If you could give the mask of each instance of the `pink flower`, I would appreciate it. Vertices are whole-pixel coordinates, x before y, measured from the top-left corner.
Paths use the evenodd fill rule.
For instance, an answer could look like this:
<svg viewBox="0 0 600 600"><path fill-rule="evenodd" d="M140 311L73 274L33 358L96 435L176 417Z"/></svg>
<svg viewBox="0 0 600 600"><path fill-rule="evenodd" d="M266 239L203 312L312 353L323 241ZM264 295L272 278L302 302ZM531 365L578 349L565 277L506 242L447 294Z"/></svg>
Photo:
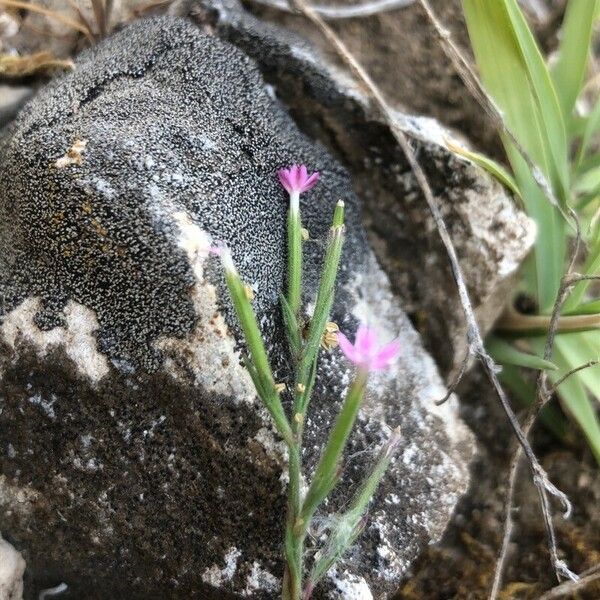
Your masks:
<svg viewBox="0 0 600 600"><path fill-rule="evenodd" d="M304 165L293 165L288 168L282 168L277 173L279 180L282 185L290 195L294 194L299 195L299 194L309 190L316 185L319 179L319 172L315 172L308 176L307 167Z"/></svg>
<svg viewBox="0 0 600 600"><path fill-rule="evenodd" d="M397 339L385 345L378 347L377 333L372 329L362 323L357 330L355 341L353 345L344 334L338 333L337 335L339 346L346 358L358 367L371 371L383 370L389 367L398 358L400 351L400 345Z"/></svg>

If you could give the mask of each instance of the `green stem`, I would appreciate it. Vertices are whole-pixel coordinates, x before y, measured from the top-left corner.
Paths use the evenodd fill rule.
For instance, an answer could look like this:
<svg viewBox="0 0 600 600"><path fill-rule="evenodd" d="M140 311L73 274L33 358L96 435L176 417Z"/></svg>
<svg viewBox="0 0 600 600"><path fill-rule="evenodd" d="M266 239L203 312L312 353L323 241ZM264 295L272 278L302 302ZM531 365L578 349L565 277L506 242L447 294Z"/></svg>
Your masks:
<svg viewBox="0 0 600 600"><path fill-rule="evenodd" d="M300 312L301 300L302 268L302 247L301 220L299 207L297 202L292 201L288 213L288 304L294 316L298 317Z"/></svg>
<svg viewBox="0 0 600 600"><path fill-rule="evenodd" d="M325 548L319 553L319 557L316 561L306 584L303 600L307 600L311 597L312 591L316 585L325 574L343 555L353 543L365 526L366 521L365 514L368 506L376 492L400 442L400 428L396 428L390 438L382 448L373 469L363 482L354 496L347 511L338 516L336 525L332 530Z"/></svg>
<svg viewBox="0 0 600 600"><path fill-rule="evenodd" d="M286 577L284 577L284 599L295 600L300 600L302 585L304 538L300 538L294 534L295 525L300 514L301 506L301 458L299 445L296 443L289 448L289 459L288 470L289 474L288 499L285 540Z"/></svg>
<svg viewBox="0 0 600 600"><path fill-rule="evenodd" d="M231 262L225 270L225 277L235 310L246 340L250 356L251 374L254 380L257 393L269 412L282 438L290 445L294 443L294 438L291 427L285 413L279 394L276 389L268 357L254 311L251 304L246 295L243 283Z"/></svg>
<svg viewBox="0 0 600 600"><path fill-rule="evenodd" d="M335 207L332 226L330 230L328 243L324 259L324 265L316 300L314 313L309 326L308 337L300 363L298 371L297 380L303 391L296 391L294 406L294 412L301 414L305 418L310 398L309 391L312 387L311 377L314 371L314 364L316 360L324 331L329 318L334 298L335 286L344 240L344 203L340 200Z"/></svg>
<svg viewBox="0 0 600 600"><path fill-rule="evenodd" d="M341 457L354 424L364 395L368 375L367 371L360 369L357 374L347 394L339 414L329 435L327 443L319 461L300 513L300 517L297 521L296 530L297 535L305 535L308 524L318 506L327 496L337 482Z"/></svg>

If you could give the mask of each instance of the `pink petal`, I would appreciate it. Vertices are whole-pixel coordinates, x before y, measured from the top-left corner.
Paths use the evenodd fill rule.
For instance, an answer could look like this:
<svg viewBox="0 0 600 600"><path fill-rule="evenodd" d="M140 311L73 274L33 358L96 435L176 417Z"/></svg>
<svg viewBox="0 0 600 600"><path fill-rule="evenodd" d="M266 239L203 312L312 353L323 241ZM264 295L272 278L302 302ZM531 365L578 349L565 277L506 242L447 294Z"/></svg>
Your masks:
<svg viewBox="0 0 600 600"><path fill-rule="evenodd" d="M394 340L380 349L372 359L370 362L370 368L373 370L381 370L390 366L399 356L401 348L400 344L398 340Z"/></svg>
<svg viewBox="0 0 600 600"><path fill-rule="evenodd" d="M366 324L361 324L357 331L355 342L356 350L365 358L367 358L374 354L377 341L377 336L375 330L370 328Z"/></svg>
<svg viewBox="0 0 600 600"><path fill-rule="evenodd" d="M339 332L337 334L338 345L340 349L349 361L356 365L361 364L361 358L355 347L348 339L343 333Z"/></svg>
<svg viewBox="0 0 600 600"><path fill-rule="evenodd" d="M299 189L303 189L308 176L307 171L307 169L305 165L300 165L299 170Z"/></svg>
<svg viewBox="0 0 600 600"><path fill-rule="evenodd" d="M300 174L298 165L293 165L290 169L290 184L291 182L292 191L298 191L300 186L299 185L299 176Z"/></svg>
<svg viewBox="0 0 600 600"><path fill-rule="evenodd" d="M318 181L320 176L319 172L315 172L307 178L303 186L303 190L301 191L307 191L311 189L315 186Z"/></svg>
<svg viewBox="0 0 600 600"><path fill-rule="evenodd" d="M291 193L291 187L290 183L289 170L285 169L281 169L277 171L277 175L281 184L288 193Z"/></svg>

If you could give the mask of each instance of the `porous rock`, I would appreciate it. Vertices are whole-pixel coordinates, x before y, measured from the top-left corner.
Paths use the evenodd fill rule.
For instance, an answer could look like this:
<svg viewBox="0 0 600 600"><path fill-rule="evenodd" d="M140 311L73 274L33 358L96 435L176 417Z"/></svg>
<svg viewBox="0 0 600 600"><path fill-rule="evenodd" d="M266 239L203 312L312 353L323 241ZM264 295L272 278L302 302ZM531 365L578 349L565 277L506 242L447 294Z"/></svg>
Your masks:
<svg viewBox="0 0 600 600"><path fill-rule="evenodd" d="M177 13L190 14L199 22L216 29L219 35L242 49L256 60L264 76L284 101L303 130L326 145L351 171L355 188L364 203L366 225L370 242L406 310L444 374L451 374L462 362L466 351L467 327L446 253L422 193L402 151L389 128L348 73L323 55L324 44L313 31L312 44L296 32L309 32L301 23L293 31L263 21L240 7L238 0L181 0L172 7ZM530 251L535 238L535 225L517 206L506 190L483 170L457 156L448 149L448 142L465 147L466 141L431 118L413 116L397 110L397 118L427 176L452 238L482 333L487 333L504 308L517 280L519 266ZM415 70L410 48L393 53L401 38L390 33L399 18L405 33L413 28L415 40L423 33L423 15L418 16L419 6L402 10L396 16L385 14L371 18L387 22L384 30L368 35L359 24L336 26L340 34L354 38L350 45L367 66L385 71L385 91L396 90L390 101L400 101L408 84L400 74ZM387 60L407 63L397 71L378 62L377 44L385 44L386 36L395 38L385 53ZM429 114L439 114L441 107L431 103ZM422 109L425 105L409 101L409 105ZM361 42L377 38L375 45ZM432 65L427 64L427 73L431 76ZM422 44L413 40L407 46ZM411 99L414 90L405 94ZM283 20L290 26L290 17ZM368 48L375 48L373 57Z"/></svg>
<svg viewBox="0 0 600 600"><path fill-rule="evenodd" d="M0 518L7 537L28 560L27 598L34 598L39 589L65 582L75 598L275 598L280 587L282 526L285 507L284 452L240 362L242 343L218 266L203 252L211 239L227 241L244 280L254 289L254 305L280 380L286 377L288 363L277 300L284 282L286 197L275 177L277 167L299 161L321 171L322 181L302 199L304 221L312 239L306 245L306 306L313 304L325 234L336 199L344 199L347 207L347 235L334 318L349 333L366 318L388 337L399 336L403 355L394 369L371 378L368 396L352 438L341 484L320 516L322 524L348 500L392 427L402 426L403 444L370 510L370 522L350 556L319 589L316 597L386 598L420 550L441 535L456 502L468 484L468 464L473 451L472 437L458 418L454 401L437 408L434 403L445 391L433 361L425 351L369 247L360 222L360 206L346 171L323 147L307 138L273 97L250 57L182 19L162 18L138 22L79 57L76 70L51 83L27 105L2 142L0 176L0 283L2 296L0 414ZM310 473L352 374L337 350L323 356L307 426L305 466Z"/></svg>
<svg viewBox="0 0 600 600"><path fill-rule="evenodd" d="M0 535L0 600L22 600L23 596L23 576L25 569L25 561L19 552Z"/></svg>

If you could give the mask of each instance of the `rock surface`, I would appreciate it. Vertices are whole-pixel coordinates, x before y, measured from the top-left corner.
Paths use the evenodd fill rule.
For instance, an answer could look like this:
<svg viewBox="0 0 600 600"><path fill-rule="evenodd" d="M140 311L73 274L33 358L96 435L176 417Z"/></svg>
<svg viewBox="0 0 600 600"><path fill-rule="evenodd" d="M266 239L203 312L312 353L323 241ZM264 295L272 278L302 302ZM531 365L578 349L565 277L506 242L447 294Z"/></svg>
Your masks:
<svg viewBox="0 0 600 600"><path fill-rule="evenodd" d="M307 304L313 300L323 241L335 200L343 198L348 208L348 234L334 317L343 330L353 332L359 320L368 319L389 337L399 335L404 351L396 369L372 379L367 401L351 440L345 476L322 518L342 507L391 427L402 425L404 442L371 510L371 519L352 556L334 572L316 597L386 598L423 546L440 537L456 503L468 484L468 464L473 452L472 437L460 421L453 402L437 408L432 401L445 394L441 380L367 244L357 200L347 173L323 147L304 136L269 91L252 60L234 47L202 32L188 21L165 18L140 22L79 57L76 71L51 83L26 106L0 147L0 272L2 324L0 330L0 518L7 537L28 561L27 598L35 598L39 589L65 582L74 597L86 599L276 597L281 573L281 531L285 504L282 449L240 363L240 340L219 269L201 250L210 237L228 242L244 279L255 289L255 307L281 379L288 373L277 300L284 280L286 198L275 178L276 168L299 160L322 172L322 182L302 200L305 222L313 240L306 245ZM306 467L312 467L351 374L338 352L324 355L307 430Z"/></svg>
<svg viewBox="0 0 600 600"><path fill-rule="evenodd" d="M351 169L354 186L364 203L366 224L372 246L391 280L394 291L402 298L406 310L444 373L449 373L461 364L466 350L466 327L447 257L428 209L410 169L389 128L372 109L363 91L352 83L346 73L327 63L318 49L294 33L263 22L243 10L236 0L181 0L172 9L181 14L192 14L197 21L211 27L256 60L265 77L284 101L303 130L323 143ZM398 117L408 135L433 188L455 246L481 329L487 332L500 313L514 285L518 267L531 248L535 237L534 225L515 205L502 187L480 169L458 158L447 149L447 141L464 144L432 119L412 116L398 112ZM404 80L396 80L397 90L404 90ZM392 22L394 18L388 14L379 18Z"/></svg>
<svg viewBox="0 0 600 600"><path fill-rule="evenodd" d="M20 553L16 551L14 547L6 541L0 535L0 600L22 600L23 596L23 576L25 569L25 562Z"/></svg>

